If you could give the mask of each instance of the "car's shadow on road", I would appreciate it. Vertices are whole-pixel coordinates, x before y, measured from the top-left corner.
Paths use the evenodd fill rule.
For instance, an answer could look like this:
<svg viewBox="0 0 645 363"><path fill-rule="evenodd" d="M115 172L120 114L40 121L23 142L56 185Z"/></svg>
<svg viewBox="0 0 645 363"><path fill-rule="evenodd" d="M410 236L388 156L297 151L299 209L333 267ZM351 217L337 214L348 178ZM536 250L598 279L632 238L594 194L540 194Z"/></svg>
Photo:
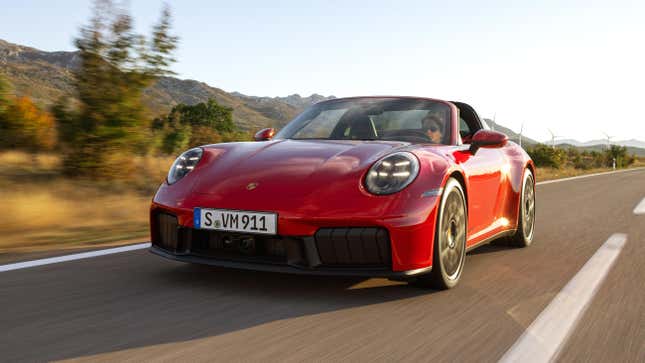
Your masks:
<svg viewBox="0 0 645 363"><path fill-rule="evenodd" d="M46 352L25 351L13 357L17 360L55 360L80 357L211 337L247 329L282 320L314 315L426 296L436 291L384 279L345 278L337 277L296 275L238 270L161 261L151 256L115 275L105 276L101 286L83 286L88 298L74 298L70 292L59 311L51 311L41 323L50 329L35 337L24 331L30 346L39 346ZM70 275L70 279L85 282L82 277ZM333 316L334 319L345 319L349 315ZM69 331L76 331L71 341ZM25 343L15 336L18 345ZM316 323L304 321L305 326ZM60 334L62 328L66 333Z"/></svg>
<svg viewBox="0 0 645 363"><path fill-rule="evenodd" d="M239 270L197 265L179 265L169 268L159 269L154 277L158 282L157 286L166 291L161 295L171 295L166 299L160 299L155 306L149 306L150 310L163 310L164 314L148 321L146 331L169 331L166 335L147 338L134 342L133 346L150 345L183 340L187 337L195 339L220 335L251 328L276 321L314 315L428 295L436 291L384 279L375 279L297 275ZM142 330L140 336L146 336Z"/></svg>
<svg viewBox="0 0 645 363"><path fill-rule="evenodd" d="M355 301L359 304L367 304L428 294L436 291L429 289L417 288L404 282L392 281L385 279L374 279L355 277L316 276L262 272L186 264L167 269L159 270L157 277L163 279L169 287L173 285L182 286L190 285L196 287L208 289L215 289L220 293L225 292L265 298L273 297L277 300L287 300L298 298L305 302L310 299L318 304L321 300L332 300L345 304L351 301Z"/></svg>
<svg viewBox="0 0 645 363"><path fill-rule="evenodd" d="M243 316L248 316L259 309L263 312L257 315L258 319L267 321L374 304L432 294L435 290L416 287L403 282L391 281L384 279L373 279L349 277L312 276L239 270L197 265L180 265L173 268L160 270L156 277L162 280L166 289L183 289L190 286L191 292L199 297L219 299L223 305L230 304L229 308ZM230 321L224 326L220 326L222 332L236 330L241 328L236 321ZM194 304L201 304L198 299ZM287 304L290 309L283 309Z"/></svg>
<svg viewBox="0 0 645 363"><path fill-rule="evenodd" d="M507 252L513 249L513 247L506 245L501 242L496 243L491 243L480 246L467 253L470 255L489 254L494 253L498 253Z"/></svg>

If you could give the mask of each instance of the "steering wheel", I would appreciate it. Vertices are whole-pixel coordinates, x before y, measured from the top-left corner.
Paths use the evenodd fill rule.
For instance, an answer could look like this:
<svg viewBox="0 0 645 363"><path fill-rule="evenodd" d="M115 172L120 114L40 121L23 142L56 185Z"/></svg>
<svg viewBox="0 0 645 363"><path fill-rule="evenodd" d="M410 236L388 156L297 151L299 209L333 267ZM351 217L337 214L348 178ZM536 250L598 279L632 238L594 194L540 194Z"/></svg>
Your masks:
<svg viewBox="0 0 645 363"><path fill-rule="evenodd" d="M424 132L420 130L410 129L402 129L396 130L388 131L386 135L383 135L382 139L394 139L398 136L399 137L407 137L417 139L421 142L433 142L431 138Z"/></svg>

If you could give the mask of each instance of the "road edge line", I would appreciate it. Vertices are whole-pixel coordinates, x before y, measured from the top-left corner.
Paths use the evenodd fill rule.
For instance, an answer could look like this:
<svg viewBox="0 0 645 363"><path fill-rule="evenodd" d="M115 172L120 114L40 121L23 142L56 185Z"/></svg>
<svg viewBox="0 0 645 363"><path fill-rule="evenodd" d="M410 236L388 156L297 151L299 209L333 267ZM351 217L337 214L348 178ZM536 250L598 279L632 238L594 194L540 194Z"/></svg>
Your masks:
<svg viewBox="0 0 645 363"><path fill-rule="evenodd" d="M608 274L627 241L627 234L615 233L609 237L595 253L537 317L514 344L502 357L499 362L547 362L554 361L566 343L571 333L586 310Z"/></svg>
<svg viewBox="0 0 645 363"><path fill-rule="evenodd" d="M142 249L149 248L151 243L143 243L119 247L73 254L41 259L20 262L3 265L0 265L0 272L4 272L9 271L34 267L70 261L84 259L125 252Z"/></svg>

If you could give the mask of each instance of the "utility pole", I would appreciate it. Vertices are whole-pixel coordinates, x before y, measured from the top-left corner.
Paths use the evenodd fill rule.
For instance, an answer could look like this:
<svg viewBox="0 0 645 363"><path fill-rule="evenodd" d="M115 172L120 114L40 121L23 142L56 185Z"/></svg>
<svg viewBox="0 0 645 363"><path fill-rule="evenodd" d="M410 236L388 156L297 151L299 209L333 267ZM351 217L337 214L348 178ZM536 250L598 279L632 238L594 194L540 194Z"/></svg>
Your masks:
<svg viewBox="0 0 645 363"><path fill-rule="evenodd" d="M519 136L519 146L522 147L522 138L523 128L524 122L523 124L522 122L520 131Z"/></svg>

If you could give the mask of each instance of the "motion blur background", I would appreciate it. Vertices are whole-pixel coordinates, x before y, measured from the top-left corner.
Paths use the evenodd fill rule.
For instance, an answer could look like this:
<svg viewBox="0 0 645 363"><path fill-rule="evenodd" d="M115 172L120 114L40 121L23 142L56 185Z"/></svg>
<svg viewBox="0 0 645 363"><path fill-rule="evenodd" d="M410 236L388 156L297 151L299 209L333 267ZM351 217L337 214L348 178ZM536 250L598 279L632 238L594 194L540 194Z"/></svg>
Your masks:
<svg viewBox="0 0 645 363"><path fill-rule="evenodd" d="M524 146L539 166L538 180L645 164L645 125L633 106L640 102L639 85L645 81L642 17L645 5L636 1L547 1L530 5L507 2L445 2L423 1L391 2L241 2L179 1L166 4L156 1L77 1L55 3L48 1L2 2L0 17L0 193L6 213L0 221L0 254L121 243L147 239L147 210L150 199L178 152L193 146L226 141L248 141L260 127L281 127L312 103L339 96L388 94L425 96L461 100L472 104L489 125Z"/></svg>

